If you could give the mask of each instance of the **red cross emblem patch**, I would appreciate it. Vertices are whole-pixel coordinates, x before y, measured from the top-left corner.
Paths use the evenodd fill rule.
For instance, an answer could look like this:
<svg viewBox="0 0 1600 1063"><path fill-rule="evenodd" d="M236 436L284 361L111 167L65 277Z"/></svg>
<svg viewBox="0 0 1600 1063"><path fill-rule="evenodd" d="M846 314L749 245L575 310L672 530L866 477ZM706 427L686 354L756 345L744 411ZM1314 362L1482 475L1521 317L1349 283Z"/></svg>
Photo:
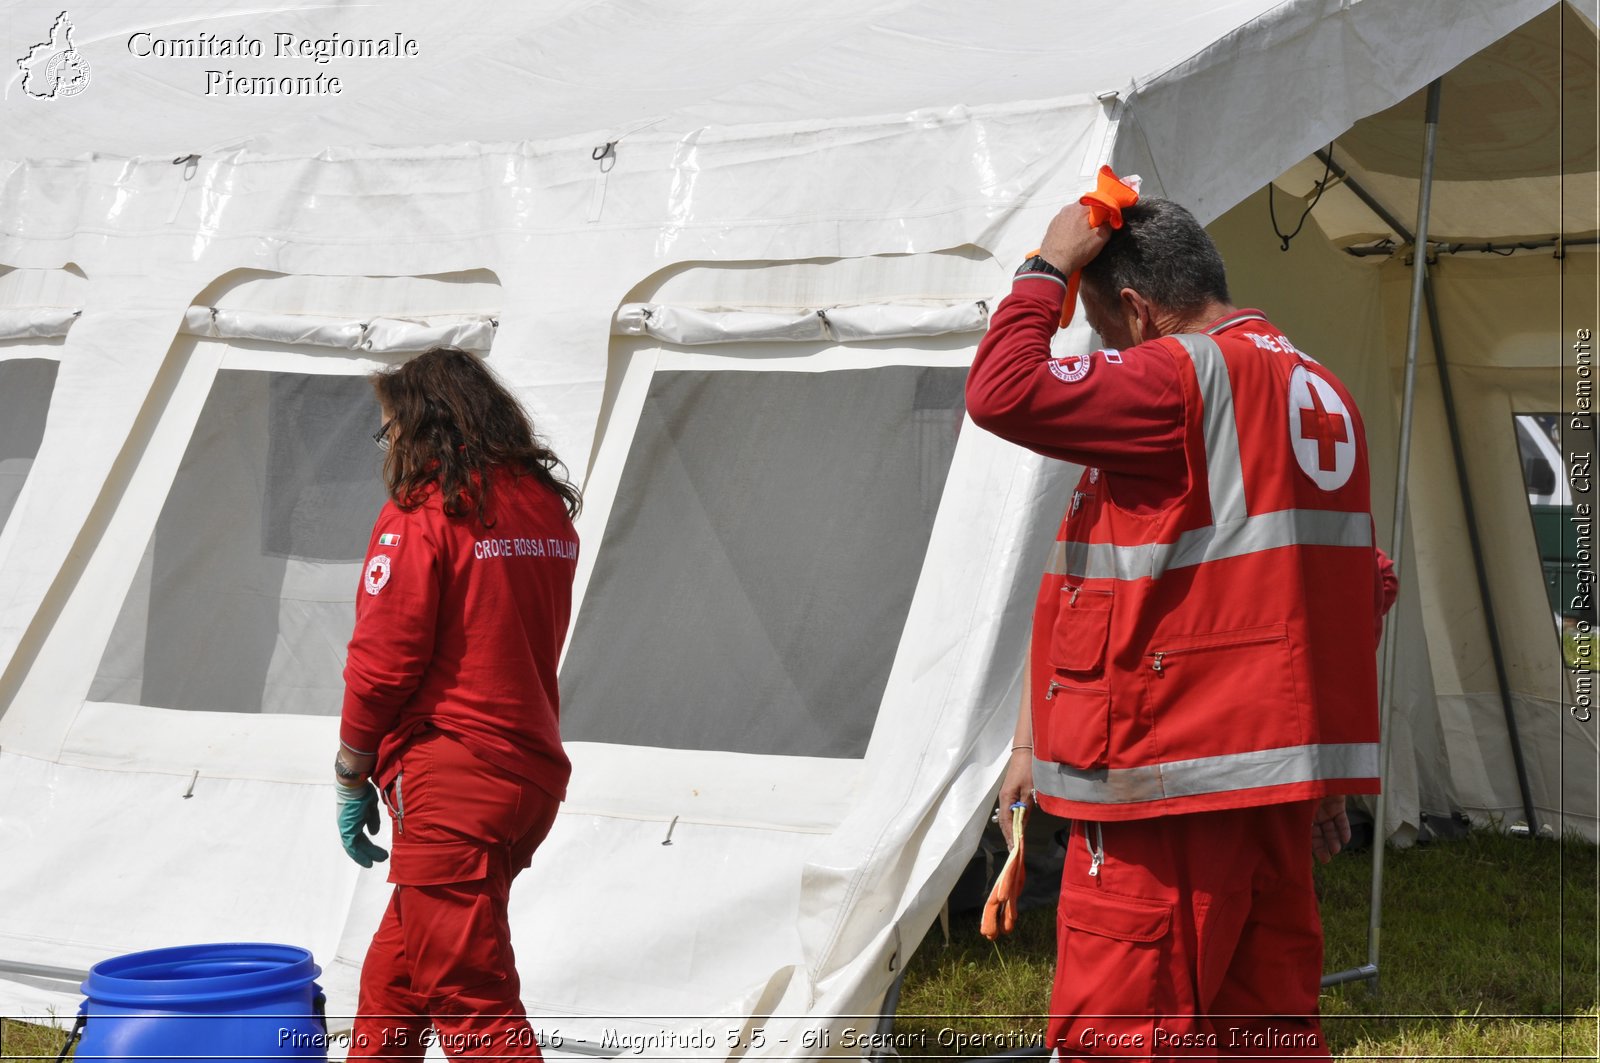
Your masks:
<svg viewBox="0 0 1600 1063"><path fill-rule="evenodd" d="M1356 452L1353 417L1334 386L1301 365L1295 368L1289 383L1288 427L1291 444L1300 467L1322 490L1336 491L1347 483L1354 469Z"/></svg>
<svg viewBox="0 0 1600 1063"><path fill-rule="evenodd" d="M1067 383L1074 383L1086 377L1091 369L1093 354L1070 354L1058 357L1052 357L1047 363L1049 371L1058 379Z"/></svg>
<svg viewBox="0 0 1600 1063"><path fill-rule="evenodd" d="M373 557L367 564L364 574L364 588L367 594L376 596L388 582L391 574L391 559L386 555L380 554Z"/></svg>

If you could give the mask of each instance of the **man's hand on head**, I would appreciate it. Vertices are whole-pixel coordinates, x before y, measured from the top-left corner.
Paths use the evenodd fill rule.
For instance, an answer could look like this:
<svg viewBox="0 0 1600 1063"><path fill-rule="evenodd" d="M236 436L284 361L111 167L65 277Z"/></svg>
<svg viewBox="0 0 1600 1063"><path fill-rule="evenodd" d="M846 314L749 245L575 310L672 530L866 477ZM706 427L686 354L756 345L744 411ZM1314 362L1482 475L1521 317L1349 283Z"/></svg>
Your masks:
<svg viewBox="0 0 1600 1063"><path fill-rule="evenodd" d="M1108 241L1112 230L1108 224L1092 228L1089 222L1089 208L1079 203L1073 203L1061 209L1051 221L1038 253L1050 263L1067 275L1077 271L1095 258Z"/></svg>

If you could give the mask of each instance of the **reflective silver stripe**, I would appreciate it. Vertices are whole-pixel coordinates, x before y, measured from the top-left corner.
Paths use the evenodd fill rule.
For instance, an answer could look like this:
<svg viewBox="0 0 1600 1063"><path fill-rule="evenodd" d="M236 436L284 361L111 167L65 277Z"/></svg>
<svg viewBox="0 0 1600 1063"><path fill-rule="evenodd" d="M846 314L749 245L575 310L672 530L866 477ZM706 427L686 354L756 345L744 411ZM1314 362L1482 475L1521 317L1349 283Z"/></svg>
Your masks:
<svg viewBox="0 0 1600 1063"><path fill-rule="evenodd" d="M1222 527L1211 526L1182 533L1176 543L1121 546L1107 543L1056 542L1048 570L1049 574L1128 580L1159 577L1169 570L1290 546L1334 546L1368 548L1372 546L1371 516L1364 512L1316 510L1282 510L1249 517Z"/></svg>
<svg viewBox="0 0 1600 1063"><path fill-rule="evenodd" d="M1178 761L1146 767L1082 771L1034 758L1034 788L1042 795L1078 802L1106 805L1136 803L1329 779L1374 778L1378 776L1378 748L1375 742L1288 747Z"/></svg>
<svg viewBox="0 0 1600 1063"><path fill-rule="evenodd" d="M1224 525L1247 517L1244 481L1232 391L1226 361L1217 343L1207 335L1183 334L1172 336L1189 354L1193 363L1203 403L1203 433L1213 524Z"/></svg>
<svg viewBox="0 0 1600 1063"><path fill-rule="evenodd" d="M1272 549L1298 545L1370 547L1372 542L1370 514L1361 511L1283 510L1249 516L1231 383L1224 354L1208 335L1173 335L1192 359L1204 407L1203 430L1212 526L1184 532L1175 543L1123 545L1077 541L1058 542L1047 570L1050 574L1125 580L1158 578L1170 570ZM1216 329L1262 318L1247 311L1224 320Z"/></svg>

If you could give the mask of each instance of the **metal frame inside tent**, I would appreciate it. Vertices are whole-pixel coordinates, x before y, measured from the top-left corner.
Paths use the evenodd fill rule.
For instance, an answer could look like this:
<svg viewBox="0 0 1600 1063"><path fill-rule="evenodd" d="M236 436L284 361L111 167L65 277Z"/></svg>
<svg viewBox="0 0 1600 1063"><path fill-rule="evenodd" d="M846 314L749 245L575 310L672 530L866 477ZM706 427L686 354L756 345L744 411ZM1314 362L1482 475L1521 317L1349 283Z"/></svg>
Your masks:
<svg viewBox="0 0 1600 1063"><path fill-rule="evenodd" d="M1407 486L1414 413L1417 361L1422 313L1426 311L1432 348L1438 367L1441 393L1479 597L1484 610L1485 626L1525 817L1511 833L1538 838L1540 830L1510 692L1499 626L1489 583L1477 513L1467 473L1445 347L1429 267L1428 225L1438 133L1442 80L1435 79L1428 87L1424 123L1424 149L1414 231L1410 231L1375 197L1333 162L1330 154L1320 150L1315 153L1350 191L1401 239L1394 252L1411 247L1412 281L1407 323L1403 397L1390 553L1398 575L1403 554L1408 500ZM1393 625L1385 629L1380 678L1380 777L1383 783L1376 801L1366 964L1325 975L1323 987L1356 981L1370 981L1376 991L1380 974L1383 881L1385 848L1381 830L1386 818L1399 637Z"/></svg>

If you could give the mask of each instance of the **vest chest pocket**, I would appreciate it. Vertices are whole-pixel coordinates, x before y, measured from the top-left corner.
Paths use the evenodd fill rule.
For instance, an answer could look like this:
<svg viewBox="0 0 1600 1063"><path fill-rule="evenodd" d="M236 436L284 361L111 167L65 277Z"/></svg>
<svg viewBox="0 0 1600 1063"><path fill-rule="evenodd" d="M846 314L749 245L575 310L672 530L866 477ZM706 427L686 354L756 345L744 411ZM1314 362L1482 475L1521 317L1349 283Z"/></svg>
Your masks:
<svg viewBox="0 0 1600 1063"><path fill-rule="evenodd" d="M1099 769L1108 766L1111 699L1105 676L1106 657L1113 595L1111 591L1068 586L1061 589L1062 601L1052 633L1050 648L1051 675L1045 678L1044 699L1035 702L1034 723L1035 754L1038 759L1083 770Z"/></svg>
<svg viewBox="0 0 1600 1063"><path fill-rule="evenodd" d="M1061 602L1052 633L1050 659L1052 665L1059 672L1087 679L1103 675L1108 642L1113 593L1109 590L1064 586L1061 592Z"/></svg>
<svg viewBox="0 0 1600 1063"><path fill-rule="evenodd" d="M1147 705L1159 754L1165 761L1302 745L1304 741L1303 709L1294 678L1290 644L1286 625L1275 625L1197 636L1187 636L1152 642L1143 670Z"/></svg>

